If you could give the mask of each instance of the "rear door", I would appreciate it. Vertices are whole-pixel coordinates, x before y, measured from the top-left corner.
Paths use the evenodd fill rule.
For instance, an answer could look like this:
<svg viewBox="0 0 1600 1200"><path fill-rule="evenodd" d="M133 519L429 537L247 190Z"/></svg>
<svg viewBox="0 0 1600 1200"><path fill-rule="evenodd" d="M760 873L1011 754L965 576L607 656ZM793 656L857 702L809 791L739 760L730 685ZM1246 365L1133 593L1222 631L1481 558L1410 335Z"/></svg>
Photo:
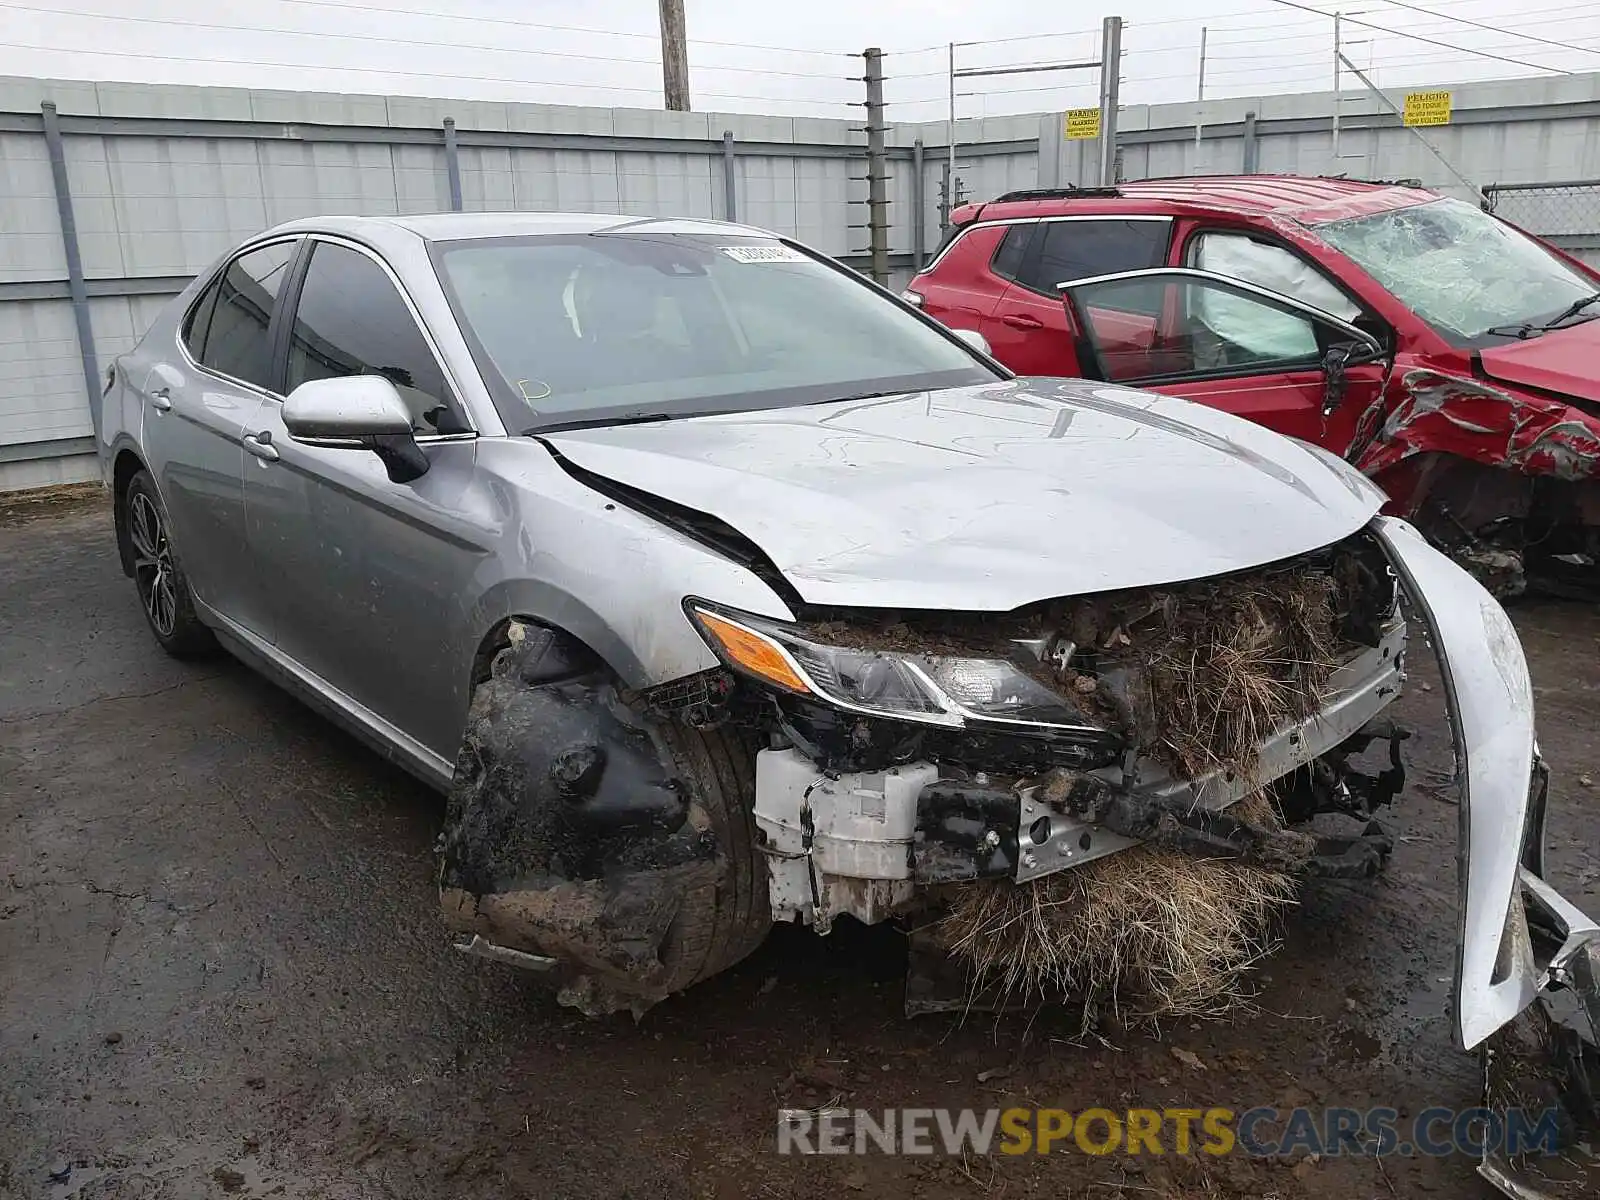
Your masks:
<svg viewBox="0 0 1600 1200"><path fill-rule="evenodd" d="M1008 237L1010 229L1031 227L1031 223L1021 226L1010 224L978 225L956 231L922 274L914 277L906 292L927 314L950 328L985 332L985 323L1009 283L1011 272L996 275L995 266L1000 259L1002 243L1009 247L1006 253L1020 260L1015 251L1021 243Z"/></svg>
<svg viewBox="0 0 1600 1200"><path fill-rule="evenodd" d="M1379 399L1385 374L1381 344L1370 334L1312 306L1237 281L1186 268L1167 268L1109 276L1068 285L1065 303L1084 330L1090 376L1182 397L1227 411L1342 454L1362 413ZM1131 324L1150 320L1150 338L1129 338Z"/></svg>
<svg viewBox="0 0 1600 1200"><path fill-rule="evenodd" d="M1172 225L1169 218L1115 215L1050 217L1039 220L1013 282L1005 291L983 331L999 360L1018 374L1073 376L1084 374L1077 330L1071 325L1057 285L1069 281L1158 266L1166 260ZM1100 328L1101 336L1148 341L1153 334L1154 320L1133 314L1107 314Z"/></svg>
<svg viewBox="0 0 1600 1200"><path fill-rule="evenodd" d="M230 259L190 307L179 327L175 352L156 362L142 382L143 426L141 444L167 510L173 541L194 594L201 603L254 631L262 628L263 616L252 607L252 566L245 545L242 487L242 441L248 421L272 394L271 350L275 312L300 240L288 237L249 248Z"/></svg>

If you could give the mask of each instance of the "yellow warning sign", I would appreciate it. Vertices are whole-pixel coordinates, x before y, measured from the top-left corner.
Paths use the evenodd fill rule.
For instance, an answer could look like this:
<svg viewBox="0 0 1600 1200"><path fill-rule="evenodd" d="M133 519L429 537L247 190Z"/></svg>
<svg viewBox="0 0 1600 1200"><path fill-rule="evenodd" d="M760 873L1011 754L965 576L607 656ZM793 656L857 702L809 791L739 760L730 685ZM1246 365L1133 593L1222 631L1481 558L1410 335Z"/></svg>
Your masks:
<svg viewBox="0 0 1600 1200"><path fill-rule="evenodd" d="M1403 120L1404 126L1442 126L1451 123L1452 94L1448 89L1422 92L1408 93L1404 96Z"/></svg>
<svg viewBox="0 0 1600 1200"><path fill-rule="evenodd" d="M1069 140L1085 140L1098 139L1101 134L1101 114L1099 108L1068 109L1065 115L1065 137Z"/></svg>

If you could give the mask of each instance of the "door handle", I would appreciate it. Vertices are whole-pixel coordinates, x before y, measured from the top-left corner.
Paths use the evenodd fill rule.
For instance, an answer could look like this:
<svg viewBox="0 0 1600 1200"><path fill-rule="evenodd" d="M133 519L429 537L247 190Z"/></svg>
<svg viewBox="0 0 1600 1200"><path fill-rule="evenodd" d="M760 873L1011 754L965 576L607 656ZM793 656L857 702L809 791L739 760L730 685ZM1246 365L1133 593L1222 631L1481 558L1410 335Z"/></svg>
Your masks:
<svg viewBox="0 0 1600 1200"><path fill-rule="evenodd" d="M169 411L173 406L170 397L170 388L164 386L150 392L150 401L153 407L159 411L164 412Z"/></svg>
<svg viewBox="0 0 1600 1200"><path fill-rule="evenodd" d="M1031 330L1043 328L1044 324L1041 320L1025 313L1008 313L999 318L1001 322L1013 328Z"/></svg>
<svg viewBox="0 0 1600 1200"><path fill-rule="evenodd" d="M270 431L263 431L258 434L248 434L243 437L244 449L259 459L268 462L277 462L280 457L279 451L273 446Z"/></svg>

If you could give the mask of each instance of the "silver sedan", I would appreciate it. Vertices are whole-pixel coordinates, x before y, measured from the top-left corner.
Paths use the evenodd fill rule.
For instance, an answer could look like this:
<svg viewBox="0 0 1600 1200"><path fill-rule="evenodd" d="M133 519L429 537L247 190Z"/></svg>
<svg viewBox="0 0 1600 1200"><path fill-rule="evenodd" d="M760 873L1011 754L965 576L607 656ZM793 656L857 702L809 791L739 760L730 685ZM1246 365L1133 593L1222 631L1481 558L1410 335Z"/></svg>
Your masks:
<svg viewBox="0 0 1600 1200"><path fill-rule="evenodd" d="M642 1008L748 954L776 917L826 928L841 913L872 921L904 916L950 879L1007 879L1022 887L1134 845L1151 831L1139 814L1220 814L1248 790L1231 770L1181 770L1128 719L1084 699L1116 684L1105 650L1050 622L1065 604L1290 565L1369 580L1367 593L1342 592L1337 663L1314 709L1261 732L1253 785L1331 770L1323 807L1351 807L1346 760L1399 690L1405 629L1393 592L1406 594L1442 656L1463 767L1461 926L1454 1018L1458 1043L1475 1046L1530 1006L1551 980L1582 981L1593 968L1595 929L1539 879L1542 809L1530 687L1517 638L1495 600L1399 522L1378 515L1383 497L1340 460L1217 411L1097 382L1013 378L977 345L804 246L753 228L711 222L547 214L458 214L291 222L251 239L199 277L109 371L96 428L124 563L161 645L184 656L221 642L451 797L440 864L445 912L473 951L558 975L566 999L587 1009ZM1273 320L1305 322L1308 342L1375 354L1371 337L1313 309L1238 296ZM1388 854L1381 838L1352 839L1341 853L1363 870ZM1537 957L1523 909L1537 928L1571 935ZM1095 795L1090 807L1052 800L1062 778ZM1201 829L1214 845L1239 822Z"/></svg>

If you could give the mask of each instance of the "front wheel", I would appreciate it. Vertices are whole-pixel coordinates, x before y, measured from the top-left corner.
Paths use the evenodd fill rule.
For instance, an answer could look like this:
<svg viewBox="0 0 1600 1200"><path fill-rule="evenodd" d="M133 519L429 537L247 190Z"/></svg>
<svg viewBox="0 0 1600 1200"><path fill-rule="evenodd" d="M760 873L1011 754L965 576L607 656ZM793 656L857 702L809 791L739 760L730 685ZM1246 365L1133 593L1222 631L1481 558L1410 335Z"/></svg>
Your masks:
<svg viewBox="0 0 1600 1200"><path fill-rule="evenodd" d="M149 627L165 651L177 658L194 657L212 649L215 643L210 630L200 621L194 610L192 595L173 546L167 515L149 472L140 470L130 481L126 495L125 516L126 534L132 553L133 578Z"/></svg>

